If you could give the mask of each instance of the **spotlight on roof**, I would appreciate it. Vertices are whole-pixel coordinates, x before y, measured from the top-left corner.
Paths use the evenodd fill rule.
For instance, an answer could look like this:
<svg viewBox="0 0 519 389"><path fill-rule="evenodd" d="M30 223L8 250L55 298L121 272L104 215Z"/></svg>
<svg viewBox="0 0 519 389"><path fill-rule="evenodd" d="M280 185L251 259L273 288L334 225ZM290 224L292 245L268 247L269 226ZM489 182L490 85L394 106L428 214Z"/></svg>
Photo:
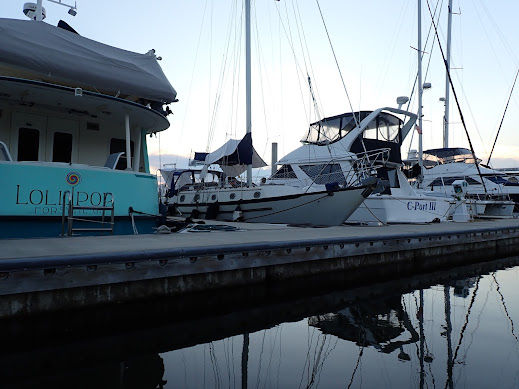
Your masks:
<svg viewBox="0 0 519 389"><path fill-rule="evenodd" d="M76 16L77 14L77 13L76 9L72 8L70 8L68 12L68 14L73 15L71 16Z"/></svg>

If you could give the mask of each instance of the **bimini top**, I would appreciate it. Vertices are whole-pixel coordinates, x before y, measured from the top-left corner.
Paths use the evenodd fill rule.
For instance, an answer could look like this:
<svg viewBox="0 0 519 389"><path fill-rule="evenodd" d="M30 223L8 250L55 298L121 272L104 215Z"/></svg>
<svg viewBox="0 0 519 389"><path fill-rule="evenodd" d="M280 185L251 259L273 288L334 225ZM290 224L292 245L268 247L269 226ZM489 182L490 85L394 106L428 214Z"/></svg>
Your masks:
<svg viewBox="0 0 519 389"><path fill-rule="evenodd" d="M167 79L158 63L153 50L145 54L139 54L106 45L81 36L73 32L38 21L6 19L0 17L0 75L32 79L89 90L145 103L159 102L165 105L176 100L176 92Z"/></svg>
<svg viewBox="0 0 519 389"><path fill-rule="evenodd" d="M442 164L453 163L457 162L474 164L476 162L480 163L479 159L475 160L473 154L469 149L463 148L441 148L437 149L433 149L427 150L423 152L423 161L425 167L430 167Z"/></svg>

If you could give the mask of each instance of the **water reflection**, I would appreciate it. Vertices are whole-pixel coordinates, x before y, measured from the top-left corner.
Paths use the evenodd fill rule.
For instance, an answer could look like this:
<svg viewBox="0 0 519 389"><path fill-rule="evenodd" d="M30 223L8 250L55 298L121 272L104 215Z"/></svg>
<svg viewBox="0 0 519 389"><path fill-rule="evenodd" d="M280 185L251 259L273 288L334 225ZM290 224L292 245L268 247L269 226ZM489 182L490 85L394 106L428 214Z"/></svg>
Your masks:
<svg viewBox="0 0 519 389"><path fill-rule="evenodd" d="M519 387L519 341L514 324L519 318L518 296L519 258L509 258L447 271L409 276L405 269L385 269L376 280L367 280L358 273L341 274L267 286L253 286L216 293L204 293L188 297L167 299L45 316L33 319L0 322L3 343L0 352L0 371L3 380L2 387L147 388L318 388L395 387L427 388L490 387ZM399 279L384 282L388 274Z"/></svg>

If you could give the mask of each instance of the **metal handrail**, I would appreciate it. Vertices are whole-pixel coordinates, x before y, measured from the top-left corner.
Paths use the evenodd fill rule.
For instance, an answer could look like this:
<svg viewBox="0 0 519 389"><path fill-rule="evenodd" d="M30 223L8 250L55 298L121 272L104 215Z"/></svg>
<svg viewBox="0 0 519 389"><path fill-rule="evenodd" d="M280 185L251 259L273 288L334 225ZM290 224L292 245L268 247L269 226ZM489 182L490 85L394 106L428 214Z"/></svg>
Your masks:
<svg viewBox="0 0 519 389"><path fill-rule="evenodd" d="M70 191L69 192L68 190L63 193L62 202L63 200L62 213L61 237L65 236L64 233L65 217L66 197L68 194L69 214L69 218L70 216L70 208L72 203L73 203L72 199L72 195Z"/></svg>
<svg viewBox="0 0 519 389"><path fill-rule="evenodd" d="M103 202L103 206L74 206L73 201L73 193L67 190L63 195L62 223L61 236L72 236L74 231L91 231L104 232L109 230L112 235L113 231L115 219L114 204L115 202L113 193L104 193ZM101 221L85 219L74 217L74 210L81 210L98 210L102 211L101 217ZM74 229L73 224L74 220L100 224L103 226L109 224L111 228L88 228L90 229L78 228ZM67 227L67 235L64 234L65 219L67 200L67 194L68 196L68 204ZM106 217L106 211L111 210L109 223L105 221ZM107 202L108 195L112 198ZM110 202L111 206L107 205Z"/></svg>

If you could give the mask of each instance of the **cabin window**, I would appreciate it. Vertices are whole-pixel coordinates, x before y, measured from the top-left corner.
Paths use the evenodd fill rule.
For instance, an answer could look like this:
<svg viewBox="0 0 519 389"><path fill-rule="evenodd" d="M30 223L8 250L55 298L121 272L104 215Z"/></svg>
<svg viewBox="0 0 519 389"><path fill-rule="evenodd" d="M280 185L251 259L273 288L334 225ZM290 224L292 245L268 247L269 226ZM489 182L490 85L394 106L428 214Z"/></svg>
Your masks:
<svg viewBox="0 0 519 389"><path fill-rule="evenodd" d="M30 128L20 128L18 136L18 161L39 161L39 139L40 131L36 129Z"/></svg>
<svg viewBox="0 0 519 389"><path fill-rule="evenodd" d="M110 141L110 154L116 153L123 152L125 153L120 158L115 169L120 170L125 170L127 167L126 158L126 143L125 139L112 138ZM134 156L134 142L131 140L130 145L131 155Z"/></svg>
<svg viewBox="0 0 519 389"><path fill-rule="evenodd" d="M452 185L454 181L459 180L465 180L468 184L469 185L481 185L481 183L474 179L470 177L441 177L434 179L429 185L431 188L437 186L447 186Z"/></svg>
<svg viewBox="0 0 519 389"><path fill-rule="evenodd" d="M290 165L282 165L277 171L271 178L272 179L292 179L297 178L296 174L295 173Z"/></svg>
<svg viewBox="0 0 519 389"><path fill-rule="evenodd" d="M505 176L495 175L497 176L485 176L486 178L492 182L500 185L505 184L509 182L513 182L509 179L506 179Z"/></svg>
<svg viewBox="0 0 519 389"><path fill-rule="evenodd" d="M368 126L364 131L363 136L366 139L370 139L382 141L398 143L399 141L399 132L401 125L401 121L397 118L389 115L385 115L381 114L372 122Z"/></svg>
<svg viewBox="0 0 519 389"><path fill-rule="evenodd" d="M73 138L72 134L59 132L55 132L53 142L53 153L52 162L59 162L72 163L72 148Z"/></svg>
<svg viewBox="0 0 519 389"><path fill-rule="evenodd" d="M301 170L311 178L313 182L320 185L324 185L328 183L336 183L344 185L346 180L339 164L322 164L318 165L300 165Z"/></svg>

